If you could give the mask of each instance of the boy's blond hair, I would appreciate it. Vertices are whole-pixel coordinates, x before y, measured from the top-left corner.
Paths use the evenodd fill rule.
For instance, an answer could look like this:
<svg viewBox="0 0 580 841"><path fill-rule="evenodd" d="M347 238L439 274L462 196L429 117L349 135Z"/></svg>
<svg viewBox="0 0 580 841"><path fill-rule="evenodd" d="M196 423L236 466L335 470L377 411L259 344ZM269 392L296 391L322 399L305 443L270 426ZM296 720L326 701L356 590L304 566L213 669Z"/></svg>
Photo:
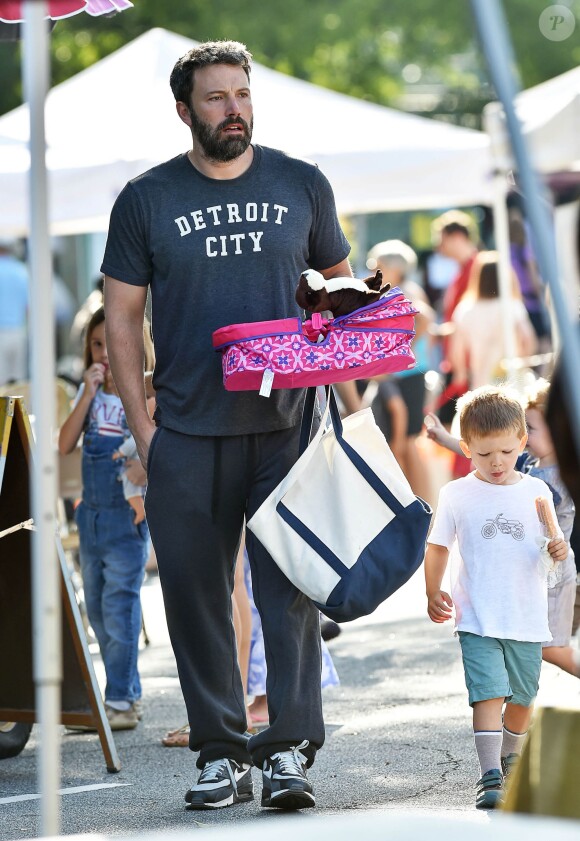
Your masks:
<svg viewBox="0 0 580 841"><path fill-rule="evenodd" d="M543 378L538 378L533 384L526 389L525 394L525 409L536 409L545 415L546 411L550 386L549 381Z"/></svg>
<svg viewBox="0 0 580 841"><path fill-rule="evenodd" d="M463 395L457 402L460 424L460 438L468 444L474 438L482 438L494 434L506 432L513 432L521 438L526 434L524 407L517 394L505 386L483 386Z"/></svg>

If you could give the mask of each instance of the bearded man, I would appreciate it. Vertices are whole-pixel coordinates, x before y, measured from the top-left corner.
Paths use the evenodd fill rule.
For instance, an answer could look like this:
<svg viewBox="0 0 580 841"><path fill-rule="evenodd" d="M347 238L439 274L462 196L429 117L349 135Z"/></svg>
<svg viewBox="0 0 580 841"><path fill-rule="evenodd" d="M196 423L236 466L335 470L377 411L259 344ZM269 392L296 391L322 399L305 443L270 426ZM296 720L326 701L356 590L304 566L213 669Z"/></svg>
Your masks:
<svg viewBox="0 0 580 841"><path fill-rule="evenodd" d="M352 274L347 258L351 249L340 227L330 184L315 165L252 143L253 113L250 86L251 55L242 43L225 41L200 44L177 61L170 78L178 116L191 131L192 149L128 182L114 205L103 264L108 350L113 376L148 476L146 513L157 558L169 630L189 719L191 750L198 752L199 778L185 795L190 809L217 808L253 799L252 765L262 770L262 805L291 809L315 806L313 790L306 774L324 740L321 697L319 615L313 604L288 581L253 534L247 536L254 595L262 620L268 668L267 692L270 726L248 739L243 688L237 663L231 601L235 560L244 525L297 460L304 390L279 390L267 399L251 392L227 392L223 389L220 357L212 349L212 331L231 323L268 320L300 315L294 297L297 278L309 267L329 278ZM153 422L147 411L143 378L143 316L149 287L156 361L153 383L158 401Z"/></svg>

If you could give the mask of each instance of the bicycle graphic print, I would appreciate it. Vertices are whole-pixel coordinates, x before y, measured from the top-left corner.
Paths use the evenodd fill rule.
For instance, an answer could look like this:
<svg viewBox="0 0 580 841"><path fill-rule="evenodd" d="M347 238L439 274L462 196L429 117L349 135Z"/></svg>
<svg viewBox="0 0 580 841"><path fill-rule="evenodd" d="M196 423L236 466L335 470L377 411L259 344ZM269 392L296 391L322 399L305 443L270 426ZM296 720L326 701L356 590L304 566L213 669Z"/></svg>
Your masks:
<svg viewBox="0 0 580 841"><path fill-rule="evenodd" d="M482 528L481 532L483 537L487 539L492 539L499 532L503 534L510 534L516 540L520 541L524 539L525 534L523 524L517 520L507 520L501 512L493 519L488 519Z"/></svg>

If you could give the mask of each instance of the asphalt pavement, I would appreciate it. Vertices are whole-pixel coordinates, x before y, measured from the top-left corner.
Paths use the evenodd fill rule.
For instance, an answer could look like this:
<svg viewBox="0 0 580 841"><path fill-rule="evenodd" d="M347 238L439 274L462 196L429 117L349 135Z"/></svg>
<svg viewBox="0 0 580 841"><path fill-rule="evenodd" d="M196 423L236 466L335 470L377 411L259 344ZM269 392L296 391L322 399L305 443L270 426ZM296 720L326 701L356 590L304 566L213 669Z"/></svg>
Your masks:
<svg viewBox="0 0 580 841"><path fill-rule="evenodd" d="M389 813L394 827L402 816L419 815L436 823L442 817L472 824L475 839L479 825L495 820L496 816L474 810L474 795L478 771L458 645L450 627L433 625L426 617L421 571L370 617L343 625L342 635L328 643L342 683L324 692L326 743L310 773L317 799L317 808L287 817L302 834L309 821L336 815L350 819L359 813L361 830L370 814ZM150 644L140 652L140 666L144 690L144 717L137 730L115 733L115 741L123 768L116 774L108 774L96 734L62 734L61 831L66 835L92 833L108 836L129 836L209 827L225 829L232 823L240 830L253 819L258 827L271 827L283 817L276 811L260 809L261 774L254 769L255 801L214 812L193 812L185 810L184 793L196 778L195 755L182 748L164 748L159 741L165 731L185 723L185 714L166 628L158 579L151 575L143 589L143 606ZM5 841L41 836L37 773L38 726L34 728L29 744L18 757L0 762L0 840ZM580 682L549 665L543 668L538 704L580 708ZM95 656L96 671L102 682L102 666Z"/></svg>

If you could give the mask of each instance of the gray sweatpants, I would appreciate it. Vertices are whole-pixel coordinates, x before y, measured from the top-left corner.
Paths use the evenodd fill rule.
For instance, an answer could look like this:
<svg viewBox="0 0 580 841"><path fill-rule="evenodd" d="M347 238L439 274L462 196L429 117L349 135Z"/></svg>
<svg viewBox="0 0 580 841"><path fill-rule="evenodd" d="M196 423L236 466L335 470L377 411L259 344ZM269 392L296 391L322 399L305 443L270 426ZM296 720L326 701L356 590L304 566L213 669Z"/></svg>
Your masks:
<svg viewBox="0 0 580 841"><path fill-rule="evenodd" d="M237 660L231 598L235 559L243 525L286 474L298 456L299 426L281 431L239 436L194 437L161 427L156 431L149 454L146 506L147 519L157 559L169 631L191 729L190 748L199 752L198 767L223 756L261 766L265 757L306 740L311 744L304 752L310 764L324 739L320 682L321 673L319 615L312 602L292 585L249 529L246 538L251 567L254 598L262 619L267 665L267 693L271 726L248 740L246 732L244 698Z"/></svg>

